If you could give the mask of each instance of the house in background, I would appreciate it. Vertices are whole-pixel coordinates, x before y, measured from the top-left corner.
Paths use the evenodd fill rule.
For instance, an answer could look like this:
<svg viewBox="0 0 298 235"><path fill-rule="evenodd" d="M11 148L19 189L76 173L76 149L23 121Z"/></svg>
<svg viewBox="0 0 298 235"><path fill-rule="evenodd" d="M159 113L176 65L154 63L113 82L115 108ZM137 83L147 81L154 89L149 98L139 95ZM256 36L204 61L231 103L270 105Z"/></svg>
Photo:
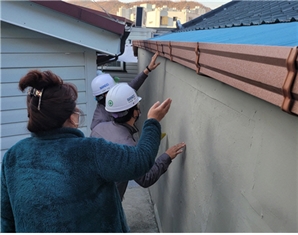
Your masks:
<svg viewBox="0 0 298 235"><path fill-rule="evenodd" d="M146 40L152 38L154 34L155 34L159 31L155 29L139 27L136 26L131 28L130 33L126 40L125 49L124 53L120 56L118 58L116 61L98 66L98 69L105 73L109 73L113 77L118 77L120 82L128 82L132 80L138 73L138 67L137 58L133 52L132 42L135 40Z"/></svg>
<svg viewBox="0 0 298 235"><path fill-rule="evenodd" d="M70 4L62 1L1 1L1 159L7 149L18 141L30 135L27 129L26 93L22 94L18 88L19 79L32 69L50 70L58 75L65 81L74 83L77 87L79 92L78 105L86 115L84 125L81 129L87 137L90 133L90 125L96 104L91 89L91 81L95 77L98 66L114 61L124 52L126 39L129 35L132 22L121 17Z"/></svg>
<svg viewBox="0 0 298 235"><path fill-rule="evenodd" d="M161 7L157 7L156 4L146 3L143 4L139 4L139 6L134 6L130 8L125 8L124 6L120 7L116 15L121 16L136 22L138 21L137 15L142 15L140 20L141 26L148 27L155 27L174 28L178 20L182 23L188 22L192 19L204 14L209 10L202 6L196 6L192 9L186 8L179 10L177 8L169 7L166 4Z"/></svg>
<svg viewBox="0 0 298 235"><path fill-rule="evenodd" d="M157 100L161 101L169 97L173 99L170 111L161 123L162 129L167 135L161 140L160 153L176 143L184 140L187 146L183 154L174 160L168 172L160 178L158 182L149 188L160 232L298 232L298 80L297 75L298 58L297 54L298 34L298 1L232 1L185 24L173 32L147 40L133 41L134 51L138 57L139 71L148 64L153 53L159 50L161 65L149 75L155 78L148 80L146 85L137 91L142 98L141 107L143 114ZM140 117L140 124L146 119L146 114Z"/></svg>
<svg viewBox="0 0 298 235"><path fill-rule="evenodd" d="M118 57L117 61L99 66L97 68L105 73L109 73L113 77L119 78L119 82L129 82L138 75L138 69L142 71L146 68L138 68L138 59L134 54L132 45L133 41L142 40L147 40L154 37L168 33L170 30L167 28L146 28L135 25L136 26L132 27L129 35L126 41L125 50L122 55Z"/></svg>

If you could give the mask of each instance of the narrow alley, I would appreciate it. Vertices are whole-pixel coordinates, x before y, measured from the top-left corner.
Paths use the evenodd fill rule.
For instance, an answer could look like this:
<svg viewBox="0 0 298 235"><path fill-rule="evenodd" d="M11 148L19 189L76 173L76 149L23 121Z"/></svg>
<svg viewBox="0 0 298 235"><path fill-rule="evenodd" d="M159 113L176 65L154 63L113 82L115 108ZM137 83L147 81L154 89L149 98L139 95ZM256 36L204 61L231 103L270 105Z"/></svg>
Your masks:
<svg viewBox="0 0 298 235"><path fill-rule="evenodd" d="M157 233L159 232L157 223L155 218L153 205L150 196L148 188L143 188L138 185L135 181L130 181L128 185L127 190L125 194L123 202L123 206L126 216L128 224L132 233Z"/></svg>

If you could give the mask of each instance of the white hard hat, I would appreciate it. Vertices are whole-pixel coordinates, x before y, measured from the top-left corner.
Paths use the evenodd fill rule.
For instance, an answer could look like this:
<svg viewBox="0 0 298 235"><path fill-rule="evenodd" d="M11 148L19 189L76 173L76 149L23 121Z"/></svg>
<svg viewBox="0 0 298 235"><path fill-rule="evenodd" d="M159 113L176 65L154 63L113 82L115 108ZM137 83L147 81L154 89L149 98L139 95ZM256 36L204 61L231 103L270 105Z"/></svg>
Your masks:
<svg viewBox="0 0 298 235"><path fill-rule="evenodd" d="M104 73L95 77L92 81L91 86L93 94L93 96L97 96L102 94L108 91L116 84L114 80L109 74L104 74Z"/></svg>
<svg viewBox="0 0 298 235"><path fill-rule="evenodd" d="M126 83L118 83L118 84L111 88L107 94L106 99L106 105L105 107L106 111L113 113L114 112L121 112L129 109L139 103L139 102L142 98L137 96L135 90Z"/></svg>

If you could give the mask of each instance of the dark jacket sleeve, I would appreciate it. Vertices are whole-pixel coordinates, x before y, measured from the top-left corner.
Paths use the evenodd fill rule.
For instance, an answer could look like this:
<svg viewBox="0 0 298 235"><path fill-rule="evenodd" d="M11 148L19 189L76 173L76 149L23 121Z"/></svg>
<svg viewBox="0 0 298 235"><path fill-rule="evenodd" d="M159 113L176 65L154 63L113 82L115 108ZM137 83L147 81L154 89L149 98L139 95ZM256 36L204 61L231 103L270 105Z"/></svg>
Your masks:
<svg viewBox="0 0 298 235"><path fill-rule="evenodd" d="M91 140L98 142L97 148L93 150L89 148L89 151L93 152L99 156L101 156L96 158L96 163L99 171L98 172L102 178L108 181L121 181L132 180L136 178L141 176L150 170L154 164L155 158L158 152L160 142L161 128L160 124L157 120L153 119L148 119L143 123L142 133L140 138L136 146L130 146L112 143L101 138L91 138ZM113 160L111 160L111 156L113 156Z"/></svg>
<svg viewBox="0 0 298 235"><path fill-rule="evenodd" d="M11 205L10 202L9 196L7 191L5 175L4 174L5 156L4 156L2 164L1 177L1 231L2 233L15 232L15 223Z"/></svg>
<svg viewBox="0 0 298 235"><path fill-rule="evenodd" d="M169 155L165 153L162 154L162 155L157 158L152 168L144 175L134 180L139 184L139 185L145 188L149 187L155 183L160 177L160 176L166 172L168 168L172 161Z"/></svg>
<svg viewBox="0 0 298 235"><path fill-rule="evenodd" d="M127 84L137 91L141 86L144 82L148 76L149 75L147 75L143 72L142 72L139 74L130 82Z"/></svg>

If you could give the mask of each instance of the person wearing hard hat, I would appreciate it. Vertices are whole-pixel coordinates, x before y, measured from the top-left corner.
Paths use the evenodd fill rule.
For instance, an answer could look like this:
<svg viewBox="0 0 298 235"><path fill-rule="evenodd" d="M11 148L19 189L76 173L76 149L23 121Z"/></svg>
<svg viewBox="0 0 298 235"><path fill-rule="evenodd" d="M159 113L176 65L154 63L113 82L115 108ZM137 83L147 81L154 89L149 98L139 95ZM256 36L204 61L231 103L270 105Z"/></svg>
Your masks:
<svg viewBox="0 0 298 235"><path fill-rule="evenodd" d="M105 109L105 98L107 93L112 87L116 85L116 83L110 74L101 73L92 80L91 85L92 91L97 103L96 109L95 109L92 121L90 128L93 129L98 123L103 122L111 121L112 119ZM144 70L144 71L137 75L129 84L133 89L138 90L144 82L148 76L150 72L156 68L160 63L156 63L156 60L158 56L158 52L156 52L153 56L150 63L149 64Z"/></svg>
<svg viewBox="0 0 298 235"><path fill-rule="evenodd" d="M100 123L94 127L91 133L91 137L103 138L107 140L115 143L134 146L138 143L137 139L138 130L135 124L141 113L139 103L142 97L138 97L134 89L126 83L119 83L110 89L106 97L106 105L105 109L110 113L113 118L113 121L105 122ZM154 184L167 170L172 161L178 154L182 152L185 145L184 141L171 147L164 153L157 158L152 168L144 175L134 180L142 187L146 188ZM121 199L122 201L129 181L124 181L116 183Z"/></svg>

